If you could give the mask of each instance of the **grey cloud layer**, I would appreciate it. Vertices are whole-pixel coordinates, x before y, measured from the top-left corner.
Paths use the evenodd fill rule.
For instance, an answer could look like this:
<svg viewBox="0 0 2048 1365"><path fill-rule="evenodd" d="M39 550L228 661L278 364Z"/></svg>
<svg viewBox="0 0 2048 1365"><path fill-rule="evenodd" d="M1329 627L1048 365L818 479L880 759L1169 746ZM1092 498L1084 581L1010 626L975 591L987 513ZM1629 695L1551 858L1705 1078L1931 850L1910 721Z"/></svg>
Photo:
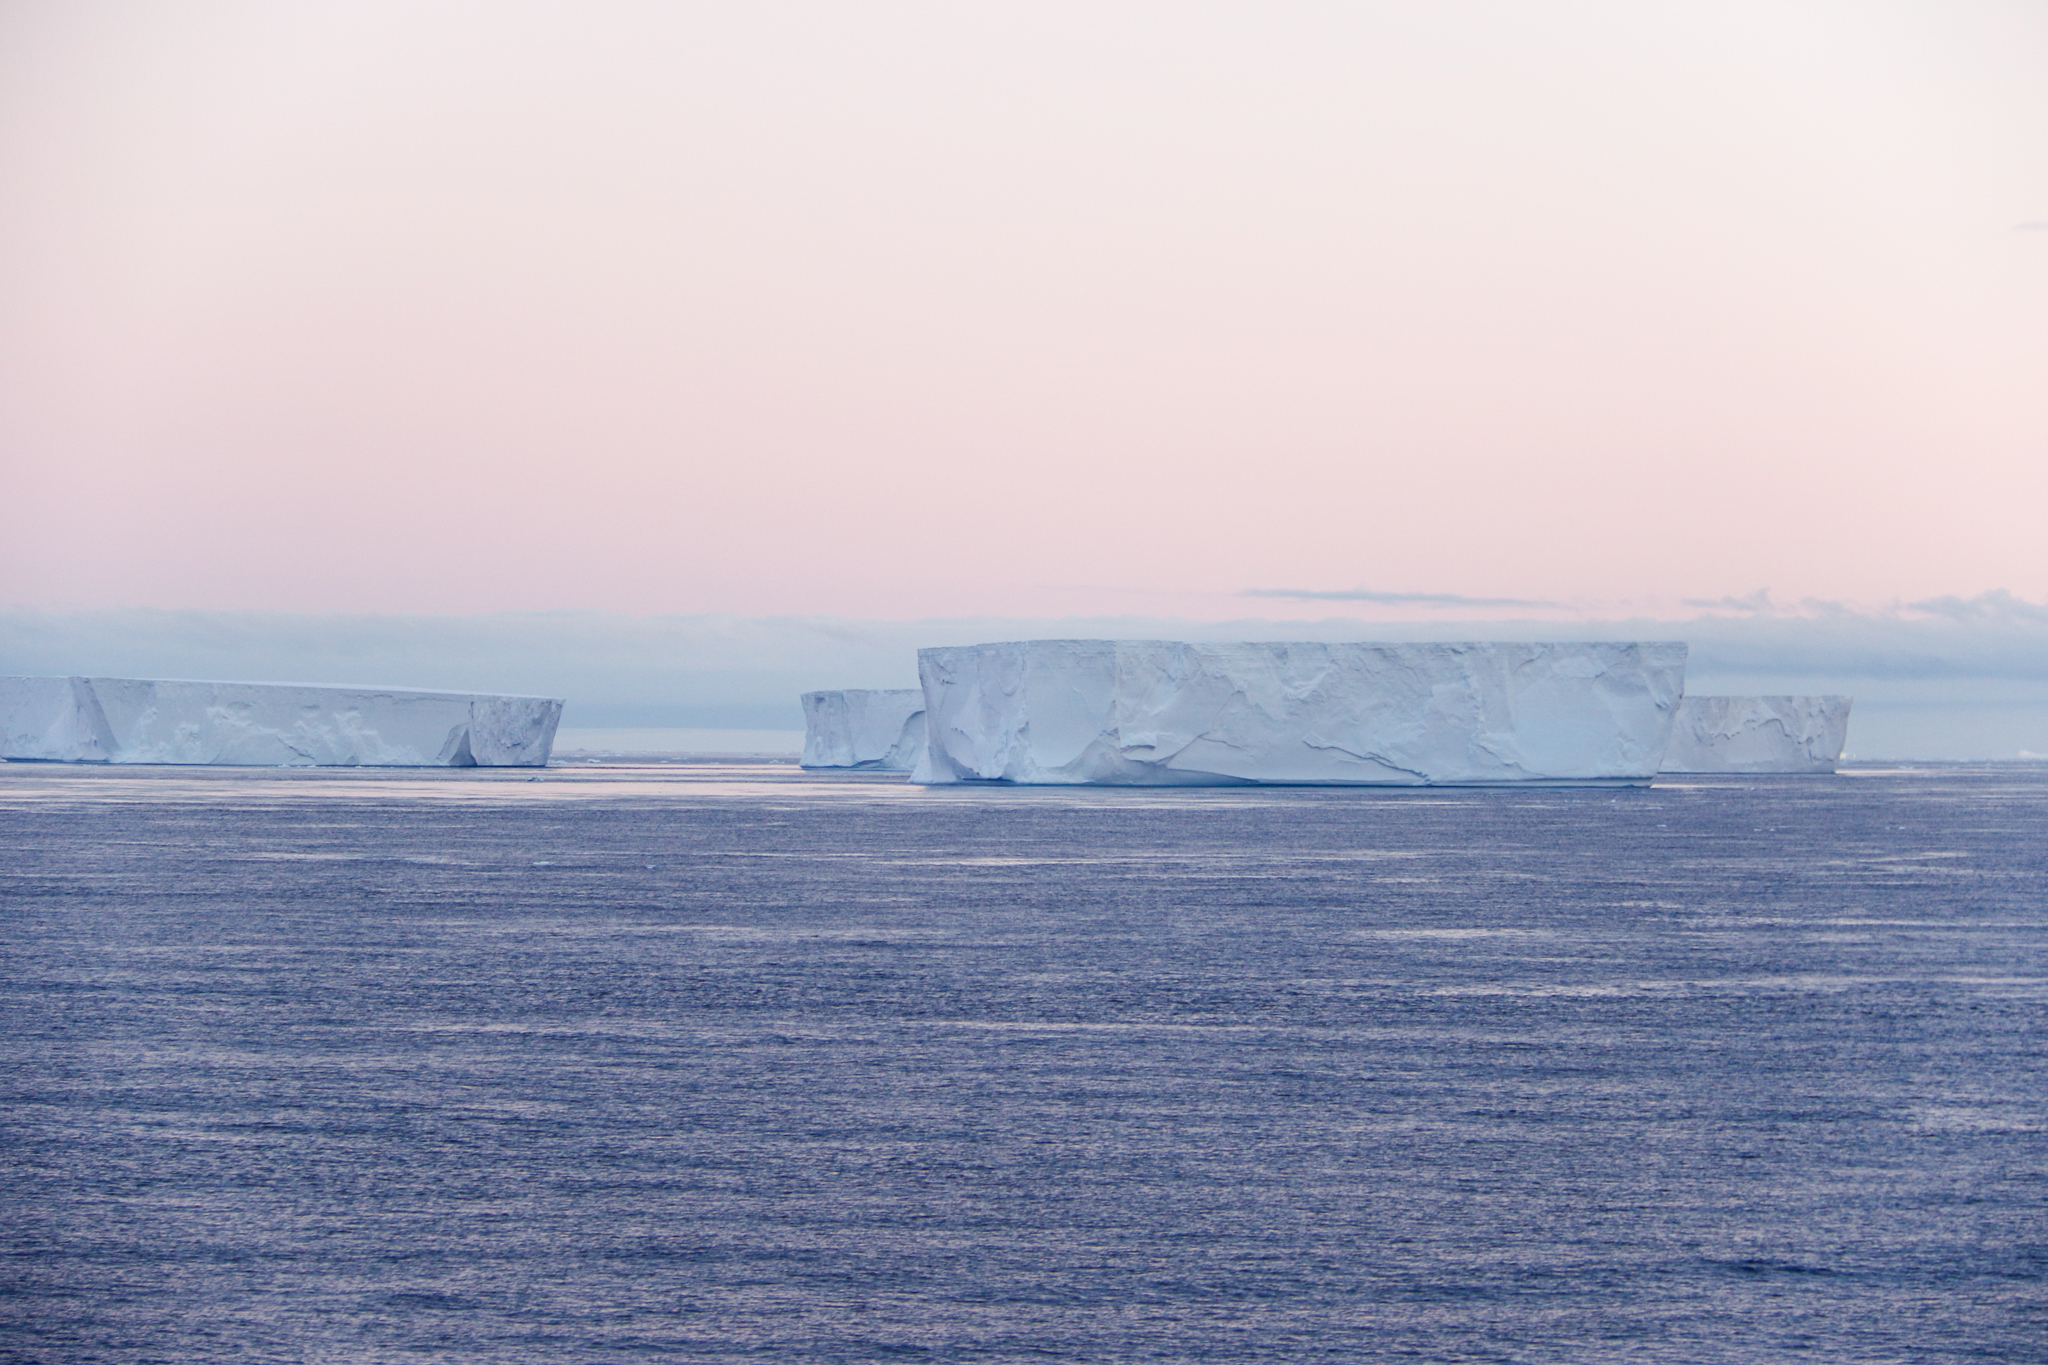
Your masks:
<svg viewBox="0 0 2048 1365"><path fill-rule="evenodd" d="M1858 698L1849 751L1862 757L1993 758L2048 753L2048 610L2003 594L1920 603L1918 617L1832 612L1806 618L1759 616L1565 623L1503 619L1417 623L1232 621L1204 622L1140 617L1063 619L966 618L888 623L831 618L643 617L577 612L434 617L159 611L0 612L0 671L403 685L567 697L564 726L801 727L798 693L820 687L914 686L917 647L1022 638L1342 639L1677 639L1692 644L1688 690L1704 692L1848 692Z"/></svg>

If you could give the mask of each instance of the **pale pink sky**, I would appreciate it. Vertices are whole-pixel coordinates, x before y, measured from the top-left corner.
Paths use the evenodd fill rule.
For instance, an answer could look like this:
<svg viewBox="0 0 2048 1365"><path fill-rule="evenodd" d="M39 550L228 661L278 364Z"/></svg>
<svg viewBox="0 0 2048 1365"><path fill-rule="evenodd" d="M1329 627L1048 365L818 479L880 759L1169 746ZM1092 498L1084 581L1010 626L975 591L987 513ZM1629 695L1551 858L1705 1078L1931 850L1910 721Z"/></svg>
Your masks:
<svg viewBox="0 0 2048 1365"><path fill-rule="evenodd" d="M2048 4L2018 3L1418 3L334 4L6 2L0 33L0 604L434 611L593 607L632 612L1331 614L1339 605L1237 597L1243 588L1355 589L1650 606L1754 591L1870 602L1999 588L2048 597Z"/></svg>

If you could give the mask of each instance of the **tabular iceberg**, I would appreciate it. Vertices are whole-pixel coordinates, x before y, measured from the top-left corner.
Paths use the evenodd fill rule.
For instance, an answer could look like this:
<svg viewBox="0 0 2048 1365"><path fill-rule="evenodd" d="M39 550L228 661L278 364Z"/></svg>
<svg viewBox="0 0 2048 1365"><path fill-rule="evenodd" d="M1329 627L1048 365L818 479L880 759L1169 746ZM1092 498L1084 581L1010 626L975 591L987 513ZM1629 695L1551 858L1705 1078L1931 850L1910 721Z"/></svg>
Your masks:
<svg viewBox="0 0 2048 1365"><path fill-rule="evenodd" d="M1221 643L1051 640L920 650L929 750L912 781L934 784L987 780L1027 784L1198 785L1277 783L1401 786L1518 783L1647 784L1658 770L1682 694L1686 647L1677 643Z"/></svg>
<svg viewBox="0 0 2048 1365"><path fill-rule="evenodd" d="M72 677L0 677L0 759L129 764L210 764L256 766L545 766L563 705L559 699L305 685Z"/></svg>
<svg viewBox="0 0 2048 1365"><path fill-rule="evenodd" d="M1833 773L1843 748L1853 699L1847 696L1688 696L1683 699L1661 770L1674 773Z"/></svg>
<svg viewBox="0 0 2048 1365"><path fill-rule="evenodd" d="M800 762L805 768L847 768L909 772L924 758L926 740L924 694L919 689L848 689L805 693L801 696L806 718L806 739Z"/></svg>

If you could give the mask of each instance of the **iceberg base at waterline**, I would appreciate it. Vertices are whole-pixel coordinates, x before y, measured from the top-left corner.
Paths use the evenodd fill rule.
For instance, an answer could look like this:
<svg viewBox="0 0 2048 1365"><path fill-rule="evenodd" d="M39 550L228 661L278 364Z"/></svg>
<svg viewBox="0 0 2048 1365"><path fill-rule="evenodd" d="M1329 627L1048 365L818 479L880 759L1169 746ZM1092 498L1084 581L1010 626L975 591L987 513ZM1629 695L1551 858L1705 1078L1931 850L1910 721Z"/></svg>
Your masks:
<svg viewBox="0 0 2048 1365"><path fill-rule="evenodd" d="M433 691L310 685L80 677L0 677L0 759L74 762L261 766L540 767L548 761L563 703L556 699Z"/></svg>
<svg viewBox="0 0 2048 1365"><path fill-rule="evenodd" d="M801 698L806 720L806 735L800 763L805 768L838 768L909 772L917 767L925 751L924 693L917 689L845 689L804 693Z"/></svg>
<svg viewBox="0 0 2048 1365"><path fill-rule="evenodd" d="M927 755L912 781L1112 785L1324 784L1378 786L1545 784L1644 785L1658 770L1682 693L1686 646L1678 643L1191 643L1148 641L1044 640L921 650L919 660L926 709Z"/></svg>
<svg viewBox="0 0 2048 1365"><path fill-rule="evenodd" d="M1834 773L1844 747L1853 699L1847 696L1688 696L1683 699L1661 770L1670 773Z"/></svg>

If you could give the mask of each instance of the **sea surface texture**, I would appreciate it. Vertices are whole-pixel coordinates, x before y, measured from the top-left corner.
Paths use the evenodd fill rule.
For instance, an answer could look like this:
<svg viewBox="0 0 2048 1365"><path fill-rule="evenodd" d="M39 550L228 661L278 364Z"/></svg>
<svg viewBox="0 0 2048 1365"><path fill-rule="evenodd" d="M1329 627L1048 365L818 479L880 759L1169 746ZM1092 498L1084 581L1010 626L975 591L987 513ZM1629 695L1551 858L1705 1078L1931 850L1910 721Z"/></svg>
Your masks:
<svg viewBox="0 0 2048 1365"><path fill-rule="evenodd" d="M68 1362L1095 1361L2031 1361L2048 1354L2048 767L1925 768L1813 777L1683 779L1633 791L937 790L759 766L412 775L7 767L0 770L1 1359Z"/></svg>

